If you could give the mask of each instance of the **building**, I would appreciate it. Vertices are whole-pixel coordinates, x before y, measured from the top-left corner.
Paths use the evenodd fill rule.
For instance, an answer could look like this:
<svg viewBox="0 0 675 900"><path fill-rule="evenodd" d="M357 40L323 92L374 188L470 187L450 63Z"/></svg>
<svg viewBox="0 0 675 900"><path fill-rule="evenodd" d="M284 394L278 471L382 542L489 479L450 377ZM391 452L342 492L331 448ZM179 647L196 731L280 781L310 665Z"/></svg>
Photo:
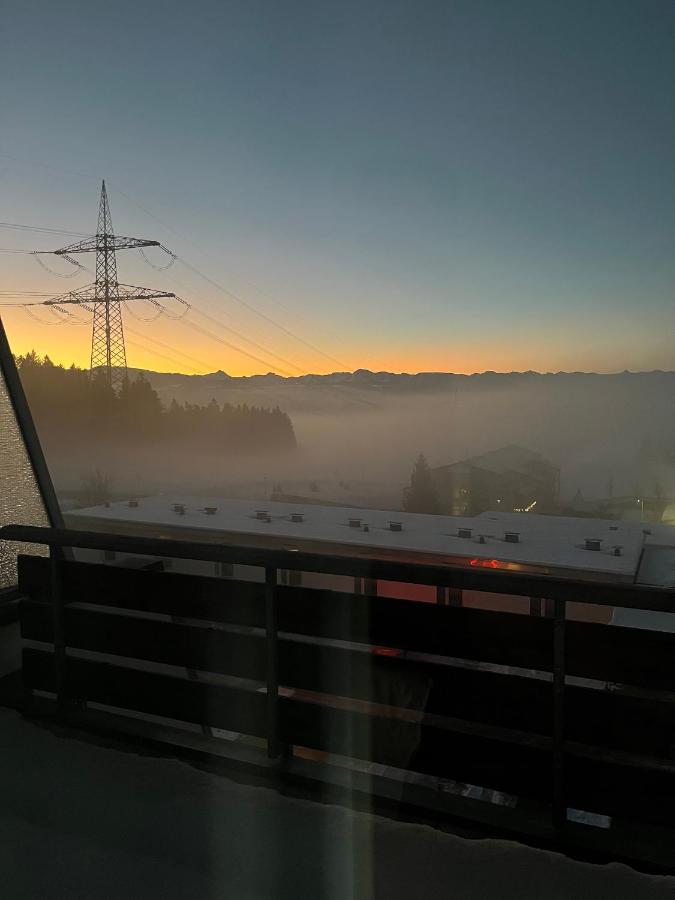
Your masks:
<svg viewBox="0 0 675 900"><path fill-rule="evenodd" d="M441 512L452 515L477 515L487 510L553 512L558 500L560 474L559 469L547 460L542 454L515 445L511 445L451 464L432 469L432 477L439 503Z"/></svg>
<svg viewBox="0 0 675 900"><path fill-rule="evenodd" d="M212 541L236 545L353 556L367 553L369 557L403 562L460 566L612 582L660 584L657 575L662 572L665 585L675 585L675 574L668 563L675 550L675 527L645 528L639 523L489 511L470 518L331 506L306 506L290 503L210 497L169 497L161 495L73 511L66 514L69 527L124 533L153 534L185 540ZM282 574L282 582L349 592L377 594L394 598L541 615L549 610L537 600L497 593L451 590L439 595L434 586L381 582L296 572ZM211 563L181 562L181 571L261 581L265 573L246 566L214 567ZM612 610L608 607L569 603L569 617L609 623ZM642 576L648 562L650 576Z"/></svg>

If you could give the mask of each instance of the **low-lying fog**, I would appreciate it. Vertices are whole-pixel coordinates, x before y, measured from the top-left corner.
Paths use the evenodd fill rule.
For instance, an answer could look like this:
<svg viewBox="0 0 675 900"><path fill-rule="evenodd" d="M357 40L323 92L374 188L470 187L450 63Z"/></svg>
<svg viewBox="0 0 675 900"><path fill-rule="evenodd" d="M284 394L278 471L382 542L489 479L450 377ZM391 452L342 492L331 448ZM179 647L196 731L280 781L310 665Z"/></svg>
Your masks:
<svg viewBox="0 0 675 900"><path fill-rule="evenodd" d="M108 472L117 491L139 493L163 490L206 491L262 497L280 486L286 494L309 494L311 481L317 494L327 491L346 502L396 507L416 456L422 452L435 467L512 443L541 452L561 468L561 497L570 498L580 489L588 499L633 494L675 496L675 373L600 375L574 374L439 375L397 376L361 372L349 375L285 379L274 376L231 378L220 372L206 377L146 373L163 401L237 403L269 407L278 405L292 417L298 444L297 452L278 458L265 453L243 459L203 453L198 448L101 446L93 456L74 450L68 459L50 460L60 486L76 488L76 480L95 468Z"/></svg>

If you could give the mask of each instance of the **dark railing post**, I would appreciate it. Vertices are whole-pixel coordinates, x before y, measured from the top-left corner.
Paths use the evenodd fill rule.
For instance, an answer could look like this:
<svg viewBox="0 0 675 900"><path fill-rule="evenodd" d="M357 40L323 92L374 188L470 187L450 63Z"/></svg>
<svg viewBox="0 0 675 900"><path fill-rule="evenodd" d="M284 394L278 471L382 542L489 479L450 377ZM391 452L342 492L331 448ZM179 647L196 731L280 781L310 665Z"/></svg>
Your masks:
<svg viewBox="0 0 675 900"><path fill-rule="evenodd" d="M553 774L552 808L553 824L555 828L562 828L567 818L567 810L565 792L564 748L565 712L565 646L566 600L556 599L553 603L553 758Z"/></svg>
<svg viewBox="0 0 675 900"><path fill-rule="evenodd" d="M64 713L66 705L66 651L64 602L62 584L60 556L59 549L54 547L50 547L50 581L52 609L54 655L54 665L57 700L57 709L60 716Z"/></svg>
<svg viewBox="0 0 675 900"><path fill-rule="evenodd" d="M370 578L363 578L363 591L364 595L369 596L378 596L378 587L377 580Z"/></svg>
<svg viewBox="0 0 675 900"><path fill-rule="evenodd" d="M268 757L272 759L278 758L281 751L279 737L278 645L277 569L269 567L265 569L266 660L267 684L267 733Z"/></svg>
<svg viewBox="0 0 675 900"><path fill-rule="evenodd" d="M461 588L449 587L448 592L447 605L458 608L463 606L463 592Z"/></svg>

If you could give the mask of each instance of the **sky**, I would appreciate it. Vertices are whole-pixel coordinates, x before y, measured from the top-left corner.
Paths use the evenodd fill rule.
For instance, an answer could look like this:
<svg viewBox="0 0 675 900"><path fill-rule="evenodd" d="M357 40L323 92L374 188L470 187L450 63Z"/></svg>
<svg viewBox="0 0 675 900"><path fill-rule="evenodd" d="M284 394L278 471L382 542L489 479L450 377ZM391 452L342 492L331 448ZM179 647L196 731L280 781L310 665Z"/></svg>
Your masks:
<svg viewBox="0 0 675 900"><path fill-rule="evenodd" d="M119 281L177 292L194 307L184 320L140 321L125 310L128 364L165 371L293 374L363 368L394 371L601 371L675 369L675 4L670 0L568 0L425 0L339 0L217 0L96 3L3 0L0 39L0 221L86 233L95 231L100 179L106 179L116 232L159 240L180 257L167 271L156 271L135 253L118 254ZM15 353L34 348L64 363L89 364L89 325L43 325L21 309L1 308ZM68 280L44 271L29 254L0 253L0 304L24 299L18 292L64 293L91 281L86 272ZM1 249L53 249L80 238L66 235L0 228ZM53 269L69 273L68 264L46 257ZM152 310L137 303L135 316L148 317ZM148 252L151 262L164 264L159 251ZM44 322L54 322L55 313L37 312Z"/></svg>

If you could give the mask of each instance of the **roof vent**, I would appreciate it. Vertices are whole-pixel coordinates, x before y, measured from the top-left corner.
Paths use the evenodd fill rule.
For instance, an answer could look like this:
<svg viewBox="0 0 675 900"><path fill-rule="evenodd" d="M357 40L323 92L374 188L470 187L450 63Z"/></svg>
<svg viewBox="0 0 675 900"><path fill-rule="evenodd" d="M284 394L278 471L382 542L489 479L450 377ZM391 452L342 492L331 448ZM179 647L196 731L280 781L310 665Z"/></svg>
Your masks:
<svg viewBox="0 0 675 900"><path fill-rule="evenodd" d="M256 519L263 521L267 521L269 519L269 515L268 510L256 510Z"/></svg>
<svg viewBox="0 0 675 900"><path fill-rule="evenodd" d="M616 525L610 525L609 528L610 531L616 531L618 530L618 526Z"/></svg>
<svg viewBox="0 0 675 900"><path fill-rule="evenodd" d="M368 524L364 524L363 527L363 531L365 532L369 532L369 528Z"/></svg>
<svg viewBox="0 0 675 900"><path fill-rule="evenodd" d="M618 545L614 546L613 551L614 556L621 556L622 554L622 547L621 545Z"/></svg>
<svg viewBox="0 0 675 900"><path fill-rule="evenodd" d="M348 523L350 528L360 528L362 523L362 522L361 518L349 518Z"/></svg>
<svg viewBox="0 0 675 900"><path fill-rule="evenodd" d="M291 513L290 517L290 521L294 523L300 523L304 522L304 514L296 512L295 513Z"/></svg>
<svg viewBox="0 0 675 900"><path fill-rule="evenodd" d="M598 538L585 538L585 549L591 551L600 551L601 549L602 540Z"/></svg>
<svg viewBox="0 0 675 900"><path fill-rule="evenodd" d="M214 515L217 511L217 507L206 507L205 506L204 511L207 515Z"/></svg>
<svg viewBox="0 0 675 900"><path fill-rule="evenodd" d="M181 515L185 515L185 505L180 503L177 503L173 504L173 511L178 514Z"/></svg>
<svg viewBox="0 0 675 900"><path fill-rule="evenodd" d="M480 535L479 536L479 543L481 544L485 544L486 542L486 536L482 534Z"/></svg>
<svg viewBox="0 0 675 900"><path fill-rule="evenodd" d="M127 502L129 507L134 507L134 508L139 506L139 501L135 499L131 499Z"/></svg>
<svg viewBox="0 0 675 900"><path fill-rule="evenodd" d="M398 521L389 521L389 527L390 531L395 532L401 532L403 529L402 522Z"/></svg>
<svg viewBox="0 0 675 900"><path fill-rule="evenodd" d="M512 543L519 543L520 539L520 533L510 531L506 531L504 535L504 541Z"/></svg>
<svg viewBox="0 0 675 900"><path fill-rule="evenodd" d="M470 539L472 536L472 528L463 527L459 527L458 530L457 535L459 538Z"/></svg>

